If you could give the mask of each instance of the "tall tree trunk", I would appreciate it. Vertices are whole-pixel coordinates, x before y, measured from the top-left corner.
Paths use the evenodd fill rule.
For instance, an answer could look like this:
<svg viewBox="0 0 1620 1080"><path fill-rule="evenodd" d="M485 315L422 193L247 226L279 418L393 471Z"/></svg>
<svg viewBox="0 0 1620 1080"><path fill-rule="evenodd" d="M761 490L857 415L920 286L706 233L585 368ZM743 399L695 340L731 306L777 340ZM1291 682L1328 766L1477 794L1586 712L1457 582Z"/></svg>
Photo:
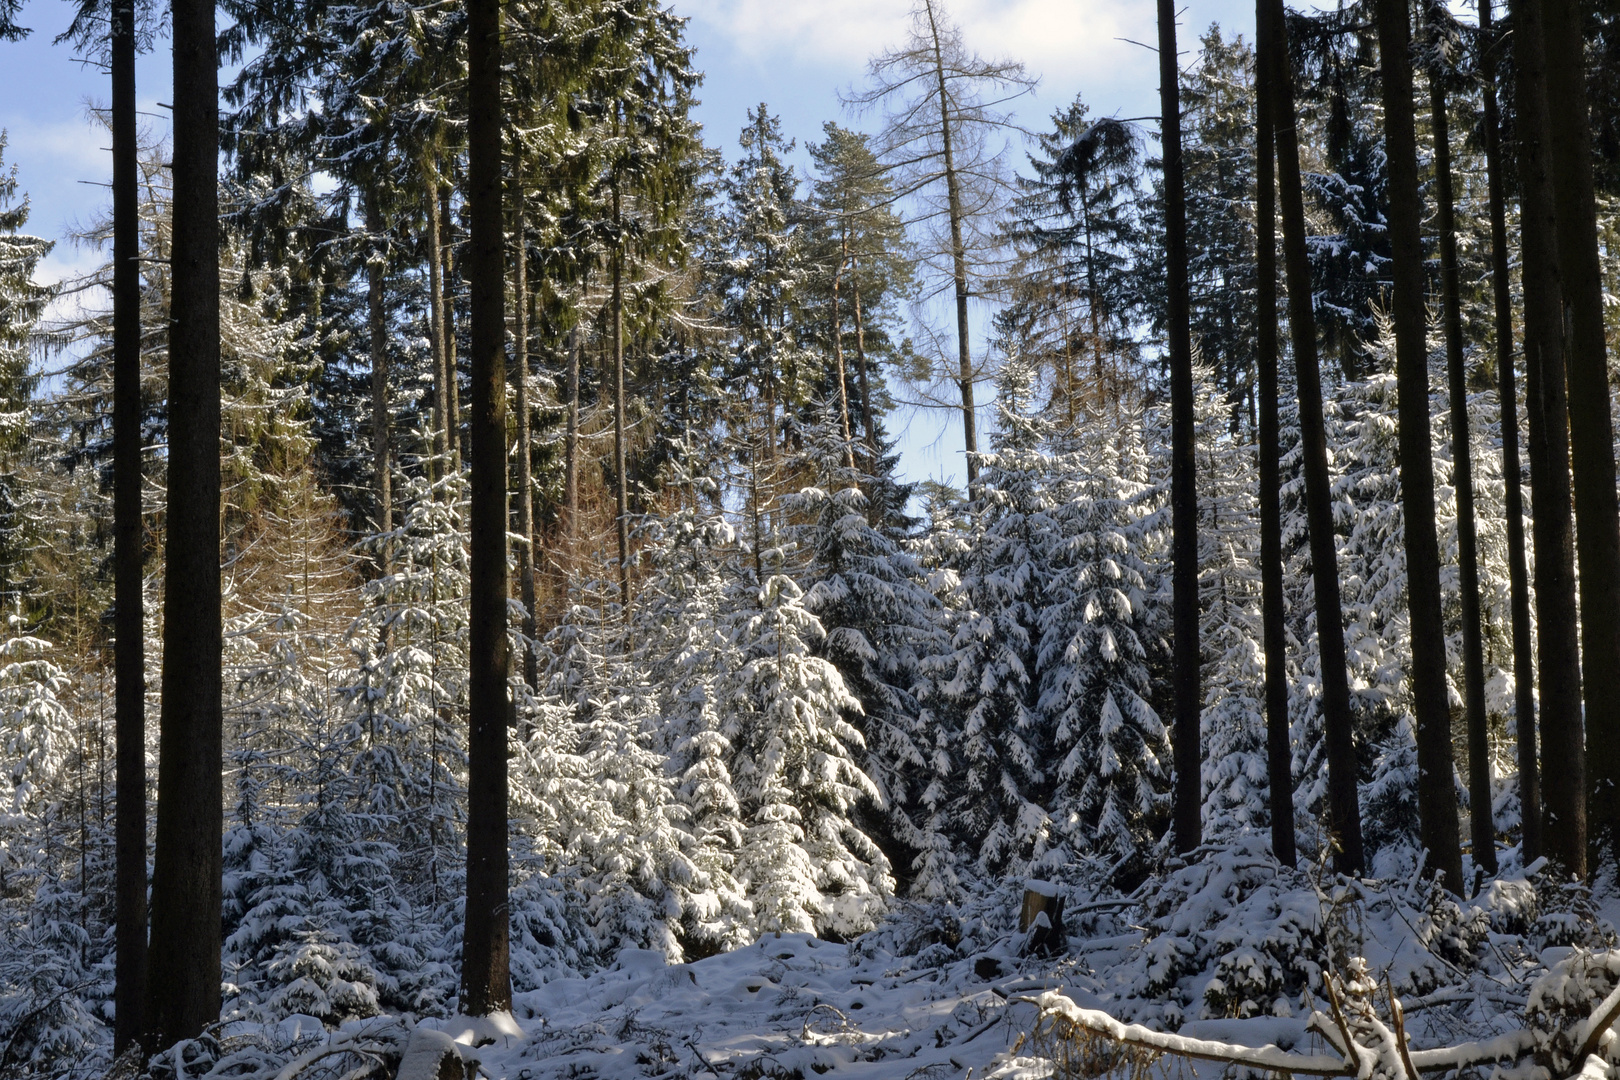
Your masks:
<svg viewBox="0 0 1620 1080"><path fill-rule="evenodd" d="M433 453L436 461L430 477L449 469L451 428L449 401L451 378L446 361L446 331L439 201L437 197L437 183L430 168L427 173L426 211L429 282L430 342L433 363L434 413Z"/></svg>
<svg viewBox="0 0 1620 1080"><path fill-rule="evenodd" d="M476 1017L511 1008L509 961L507 725L510 705L507 679L509 660L506 634L507 564L504 267L501 160L501 0L468 0L468 132L471 229L468 260L471 312L471 463L467 875L460 1011Z"/></svg>
<svg viewBox="0 0 1620 1080"><path fill-rule="evenodd" d="M222 626L220 596L220 499L221 495L218 216L218 105L213 0L175 0L172 6L173 82L171 302L169 336L169 417L168 495L159 783L151 906L150 1003L160 1046L195 1036L219 1017L221 1000L222 810Z"/></svg>
<svg viewBox="0 0 1620 1080"><path fill-rule="evenodd" d="M1620 506L1617 495L1604 313L1604 290L1598 250L1590 124L1580 4L1575 0L1541 0L1552 186L1555 203L1559 273L1563 291L1570 434L1578 551L1590 828L1593 842L1611 855L1620 839L1620 628Z"/></svg>
<svg viewBox="0 0 1620 1080"><path fill-rule="evenodd" d="M1171 390L1173 576L1173 610L1174 782L1172 815L1176 850L1188 853L1201 842L1201 716L1196 461L1194 395L1189 313L1185 193L1181 144L1181 122L1174 0L1157 0L1167 280L1167 328Z"/></svg>
<svg viewBox="0 0 1620 1080"><path fill-rule="evenodd" d="M524 676L531 689L538 689L538 657L534 643L537 638L535 563L537 539L533 511L528 348L529 324L529 293L527 275L525 194L521 184L521 169L514 167L514 212L515 262L514 298L516 323L514 359L512 372L517 413L516 434L518 469L518 532L523 539L518 548L519 557L520 593L524 607L524 633L530 644L525 650Z"/></svg>
<svg viewBox="0 0 1620 1080"><path fill-rule="evenodd" d="M977 481L978 471L974 391L969 332L968 307L969 294L966 255L962 226L964 214L958 173L954 162L953 129L940 34L932 0L923 0L934 52L940 115L940 130L947 195L948 220L952 251L958 350L958 387L961 395L967 482L970 487Z"/></svg>
<svg viewBox="0 0 1620 1080"><path fill-rule="evenodd" d="M844 264L847 260L847 241L846 237L839 266L834 277L832 297L832 341L835 359L839 405L846 464L852 475L852 482L856 470L845 365L842 340L842 323L840 305L840 293Z"/></svg>
<svg viewBox="0 0 1620 1080"><path fill-rule="evenodd" d="M1329 772L1328 795L1329 825L1340 847L1334 861L1340 871L1359 874L1365 866L1359 811L1357 766L1351 718L1323 407L1305 228L1298 139L1282 0L1260 0L1271 43L1268 71L1272 79L1280 209L1283 225L1289 320L1294 351L1322 689L1322 709L1325 725Z"/></svg>
<svg viewBox="0 0 1620 1080"><path fill-rule="evenodd" d="M864 339L864 319L858 281L852 279L852 292L858 377L862 402L864 438L873 461L872 468L875 473L878 451L868 369L868 363ZM852 261L852 274L855 265Z"/></svg>
<svg viewBox="0 0 1620 1080"><path fill-rule="evenodd" d="M625 403L622 284L622 249L615 247L612 268L612 348L613 352L611 397L613 405L616 515L619 562L618 570L624 618L630 617L631 590L629 575L629 529L628 484L625 439L626 418ZM621 246L619 190L615 182L613 193L613 212L617 242Z"/></svg>
<svg viewBox="0 0 1620 1080"><path fill-rule="evenodd" d="M1526 865L1542 855L1541 806L1536 733L1535 673L1524 528L1512 311L1512 294L1505 215L1504 183L1497 98L1497 51L1503 40L1493 34L1491 0L1479 0L1479 21L1484 42L1480 57L1483 80L1483 114L1492 250L1492 270L1505 494L1515 686L1515 707L1521 815L1521 854Z"/></svg>
<svg viewBox="0 0 1620 1080"><path fill-rule="evenodd" d="M1441 609L1427 369L1426 320L1421 222L1423 208L1417 173L1409 10L1406 0L1377 0L1376 11L1382 79L1389 200L1389 231L1393 255L1392 313L1396 340L1396 375L1398 398L1398 437L1412 651L1411 679L1417 731L1418 795L1421 840L1429 855L1429 867L1443 873L1445 886L1457 894L1464 891L1445 667L1444 626Z"/></svg>
<svg viewBox="0 0 1620 1080"><path fill-rule="evenodd" d="M567 343L568 359L566 401L564 501L566 515L565 532L566 545L571 561L574 551L579 510L578 469L580 413L581 343L577 325L570 329Z"/></svg>
<svg viewBox="0 0 1620 1080"><path fill-rule="evenodd" d="M1469 420L1455 224L1448 107L1443 71L1438 63L1429 75L1429 84L1436 173L1437 227L1440 248L1443 326L1447 356L1452 448L1457 509L1458 558L1462 616L1463 688L1469 752L1469 789L1471 837L1475 866L1493 876L1497 871L1483 665L1483 640L1479 602L1479 579Z"/></svg>
<svg viewBox="0 0 1620 1080"><path fill-rule="evenodd" d="M449 448L453 465L458 472L464 460L470 458L468 435L464 434L459 395L458 337L455 310L455 287L454 230L451 203L452 187L447 183L439 189L439 198L444 291L442 308L444 335L444 353L447 377L446 396Z"/></svg>
<svg viewBox="0 0 1620 1080"><path fill-rule="evenodd" d="M1563 346L1563 318L1550 162L1544 134L1549 128L1540 3L1536 0L1518 0L1514 7L1514 59L1521 211L1521 254L1529 450L1532 491L1542 774L1561 778L1543 791L1543 853L1565 873L1585 877L1587 852L1584 744L1569 463L1568 407Z"/></svg>
<svg viewBox="0 0 1620 1080"><path fill-rule="evenodd" d="M391 528L392 516L390 445L390 416L388 394L389 377L384 286L386 266L385 247L380 241L384 226L376 194L367 195L367 228L376 247L368 261L368 324L371 379L375 495L377 502L377 528L386 534ZM378 557L380 570L387 574L389 557L386 551L380 551Z"/></svg>
<svg viewBox="0 0 1620 1080"><path fill-rule="evenodd" d="M147 935L145 687L142 488L141 299L139 255L140 239L135 71L135 0L114 0L109 9L112 94L113 184L113 312L115 587L116 864L115 1052L121 1052L145 1038Z"/></svg>
<svg viewBox="0 0 1620 1080"><path fill-rule="evenodd" d="M1293 786L1288 703L1284 585L1281 528L1277 306L1275 145L1276 76L1272 73L1274 29L1262 10L1257 15L1256 62L1257 103L1256 162L1257 324L1257 391L1263 645L1265 654L1265 688L1269 806L1274 857L1284 865L1294 867L1297 857L1293 810Z"/></svg>

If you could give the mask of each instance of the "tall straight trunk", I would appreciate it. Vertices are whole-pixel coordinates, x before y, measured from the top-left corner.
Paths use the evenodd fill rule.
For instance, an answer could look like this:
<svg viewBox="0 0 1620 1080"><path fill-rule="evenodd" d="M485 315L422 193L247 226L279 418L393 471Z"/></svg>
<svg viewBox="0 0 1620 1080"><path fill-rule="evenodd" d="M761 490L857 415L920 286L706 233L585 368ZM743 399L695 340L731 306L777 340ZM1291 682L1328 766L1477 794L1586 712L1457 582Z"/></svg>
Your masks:
<svg viewBox="0 0 1620 1080"><path fill-rule="evenodd" d="M1532 491L1542 774L1561 778L1543 791L1543 853L1565 873L1584 877L1587 864L1584 731L1581 708L1581 678L1569 464L1568 406L1563 345L1563 318L1550 161L1544 134L1549 127L1540 3L1536 0L1517 0L1513 35L1521 211L1521 254L1529 450Z"/></svg>
<svg viewBox="0 0 1620 1080"><path fill-rule="evenodd" d="M1524 527L1512 313L1512 293L1505 214L1504 182L1497 97L1497 52L1502 40L1493 34L1491 0L1479 0L1479 21L1484 43L1479 57L1483 80L1483 114L1491 237L1492 272L1507 530L1520 805L1521 809L1521 855L1526 864L1542 855L1541 798L1537 757L1534 644L1531 621Z"/></svg>
<svg viewBox="0 0 1620 1080"><path fill-rule="evenodd" d="M450 422L449 400L451 377L446 361L446 332L439 200L436 191L437 185L429 169L426 202L427 254L429 277L430 344L433 365L434 409L433 453L437 461L434 473L448 469L449 455Z"/></svg>
<svg viewBox="0 0 1620 1080"><path fill-rule="evenodd" d="M1295 866L1297 857L1293 810L1293 786L1288 701L1284 584L1282 560L1277 316L1276 213L1274 125L1276 78L1271 72L1274 30L1262 11L1257 16L1256 60L1257 78L1256 180L1257 306L1257 391L1263 645L1265 654L1265 688L1269 806L1274 857L1285 866Z"/></svg>
<svg viewBox="0 0 1620 1080"><path fill-rule="evenodd" d="M140 237L136 109L134 0L114 0L109 10L112 95L113 180L113 379L115 568L116 884L115 1051L121 1052L145 1038L147 935L145 688L142 489Z"/></svg>
<svg viewBox="0 0 1620 1080"><path fill-rule="evenodd" d="M1620 680L1620 506L1617 495L1604 312L1604 288L1599 257L1584 44L1579 0L1539 0L1542 8L1551 175L1556 217L1557 254L1563 295L1570 436L1578 552L1590 829L1595 845L1612 852L1620 836Z"/></svg>
<svg viewBox="0 0 1620 1080"><path fill-rule="evenodd" d="M1194 397L1189 312L1185 193L1181 144L1181 124L1174 0L1157 0L1167 284L1167 328L1171 390L1173 576L1173 617L1174 781L1172 814L1176 850L1188 853L1201 842L1201 717L1197 514Z"/></svg>
<svg viewBox="0 0 1620 1080"><path fill-rule="evenodd" d="M616 514L621 600L626 620L630 614L628 479L626 460L625 433L626 424L624 368L622 284L622 250L615 250L612 267L612 311L611 344L613 353L610 391L613 405ZM613 212L616 231L620 221L619 191L615 183L613 194Z"/></svg>
<svg viewBox="0 0 1620 1080"><path fill-rule="evenodd" d="M159 1046L196 1036L219 1017L221 1000L222 810L222 627L220 597L220 380L217 174L218 164L218 105L213 1L175 0L172 6L173 80L171 299L169 337L169 431L160 765L151 909L150 1004Z"/></svg>
<svg viewBox="0 0 1620 1080"><path fill-rule="evenodd" d="M520 593L524 607L524 632L530 644L525 650L524 677L531 689L538 689L538 657L534 643L537 639L535 564L537 534L534 525L532 482L528 344L529 326L529 293L527 276L525 199L521 183L515 183L514 262L515 347L512 374L517 412L516 433L518 468L518 532L522 539L518 547L518 570L520 577ZM514 177L521 177L521 171L515 168Z"/></svg>
<svg viewBox="0 0 1620 1080"><path fill-rule="evenodd" d="M864 319L858 282L852 279L853 309L858 377L862 402L864 438L874 463L872 470L876 471L877 442L873 414L867 356L864 341ZM856 267L852 261L852 271Z"/></svg>
<svg viewBox="0 0 1620 1080"><path fill-rule="evenodd" d="M1445 887L1459 894L1463 889L1458 812L1454 783L1436 528L1427 367L1426 320L1421 224L1423 205L1418 182L1411 59L1410 16L1407 0L1377 0L1376 11L1382 79L1392 261L1392 311L1396 343L1398 436L1412 657L1411 679L1416 727L1420 837L1429 857L1428 866L1443 873Z"/></svg>
<svg viewBox="0 0 1620 1080"><path fill-rule="evenodd" d="M390 445L390 419L388 397L389 377L384 287L386 265L383 250L380 245L367 264L368 284L368 313L369 353L371 369L372 421L375 496L377 501L377 528L386 534L391 528L392 516ZM383 220L375 194L367 196L367 226L375 245L383 230ZM379 551L379 567L385 574L388 569L388 554Z"/></svg>
<svg viewBox="0 0 1620 1080"><path fill-rule="evenodd" d="M460 1012L477 1017L512 1007L509 962L507 733L509 706L506 624L508 524L505 430L504 295L505 289L501 162L501 0L468 0L468 191L472 221L468 257L471 317L470 524L469 708L467 870Z"/></svg>
<svg viewBox="0 0 1620 1080"><path fill-rule="evenodd" d="M564 502L566 515L565 534L568 551L572 555L575 541L579 506L578 473L580 410L581 347L577 325L570 330L567 343L568 359L566 395Z"/></svg>
<svg viewBox="0 0 1620 1080"><path fill-rule="evenodd" d="M1456 492L1462 626L1464 702L1469 752L1469 788L1471 839L1475 866L1491 876L1497 872L1487 720L1484 690L1483 653L1472 463L1456 237L1448 108L1443 72L1437 64L1429 78L1436 175L1437 228L1441 258L1442 315L1447 358L1454 488Z"/></svg>
<svg viewBox="0 0 1620 1080"><path fill-rule="evenodd" d="M940 34L932 0L924 0L934 54L940 113L940 130L947 195L948 220L952 252L958 351L958 385L961 396L967 481L970 487L977 481L978 471L974 391L969 332L968 307L969 294L965 244L963 237L963 210L960 180L954 161L953 122L950 112Z"/></svg>
<svg viewBox="0 0 1620 1080"><path fill-rule="evenodd" d="M846 464L852 475L856 470L843 346L840 295L844 265L848 260L847 236L844 241L839 267L834 277L832 299L832 338L838 387L838 395Z"/></svg>
<svg viewBox="0 0 1620 1080"><path fill-rule="evenodd" d="M444 352L447 378L446 397L448 428L448 443L453 463L458 472L463 461L470 457L467 434L463 430L463 421L459 395L458 337L455 310L455 287L454 230L451 206L451 187L447 184L440 188L439 195L444 292L443 302Z"/></svg>
<svg viewBox="0 0 1620 1080"><path fill-rule="evenodd" d="M1282 0L1259 0L1271 44L1268 69L1275 91L1272 97L1290 329L1294 351L1322 692L1322 703L1329 771L1328 794L1329 825L1339 845L1334 862L1341 872L1360 873L1365 865L1359 810L1357 766L1351 719L1326 440L1309 261L1306 246L1299 148Z"/></svg>

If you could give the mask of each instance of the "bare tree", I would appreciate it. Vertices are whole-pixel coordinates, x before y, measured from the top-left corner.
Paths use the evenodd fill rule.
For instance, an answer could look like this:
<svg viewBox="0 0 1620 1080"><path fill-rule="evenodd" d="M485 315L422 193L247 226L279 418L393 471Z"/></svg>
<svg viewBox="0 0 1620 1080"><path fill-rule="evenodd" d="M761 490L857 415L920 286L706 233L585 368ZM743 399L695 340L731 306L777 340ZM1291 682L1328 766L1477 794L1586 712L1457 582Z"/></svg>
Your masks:
<svg viewBox="0 0 1620 1080"><path fill-rule="evenodd" d="M968 50L940 0L918 0L912 10L911 33L903 47L884 52L869 62L869 88L843 96L844 103L859 112L881 110L885 123L874 145L886 169L896 174L895 196L914 200L915 209L907 224L926 235L916 249L926 273L939 284L921 295L924 302L949 290L954 294L957 354L953 373L960 397L969 484L975 483L978 473L974 386L984 373L973 361L969 327L969 301L989 280L999 245L996 223L1010 191L999 140L1017 129L1006 109L1008 102L1032 90L1036 82L1017 61L984 59Z"/></svg>

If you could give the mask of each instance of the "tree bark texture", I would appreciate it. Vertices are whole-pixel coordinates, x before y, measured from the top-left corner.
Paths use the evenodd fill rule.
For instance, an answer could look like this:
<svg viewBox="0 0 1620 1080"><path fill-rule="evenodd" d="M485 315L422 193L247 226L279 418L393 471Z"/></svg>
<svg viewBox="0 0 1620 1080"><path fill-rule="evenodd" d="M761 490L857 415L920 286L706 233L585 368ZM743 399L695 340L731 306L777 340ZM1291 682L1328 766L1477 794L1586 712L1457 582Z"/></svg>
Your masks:
<svg viewBox="0 0 1620 1080"><path fill-rule="evenodd" d="M538 658L534 644L537 636L535 571L537 532L534 526L530 419L528 337L529 333L526 234L527 225L523 189L520 183L514 183L514 278L515 334L512 379L515 387L514 402L518 413L516 421L518 509L518 533L523 538L518 547L518 565L520 592L524 607L524 633L529 643L524 652L524 677L531 689L538 689Z"/></svg>
<svg viewBox="0 0 1620 1080"><path fill-rule="evenodd" d="M150 1005L159 1047L195 1036L219 1017L221 1000L222 816L222 629L220 596L220 497L221 493L218 214L218 96L213 0L175 0L172 9L174 107L172 145L173 209L169 343L169 440L160 759L151 914Z"/></svg>
<svg viewBox="0 0 1620 1080"><path fill-rule="evenodd" d="M509 961L507 726L509 706L506 624L507 506L505 386L504 250L501 163L501 0L468 0L468 190L472 223L467 265L471 308L471 450L468 803L466 895L460 1009L465 1015L478 1016L511 1008Z"/></svg>

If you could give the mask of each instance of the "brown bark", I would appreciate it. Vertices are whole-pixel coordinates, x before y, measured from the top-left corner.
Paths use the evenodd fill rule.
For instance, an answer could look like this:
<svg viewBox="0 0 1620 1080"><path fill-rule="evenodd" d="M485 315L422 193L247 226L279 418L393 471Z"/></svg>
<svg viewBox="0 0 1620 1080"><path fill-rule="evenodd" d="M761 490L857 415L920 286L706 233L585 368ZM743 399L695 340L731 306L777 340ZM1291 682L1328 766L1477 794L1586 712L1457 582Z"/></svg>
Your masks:
<svg viewBox="0 0 1620 1080"><path fill-rule="evenodd" d="M468 0L468 188L471 216L468 265L471 307L470 532L469 704L467 874L460 1007L465 1015L480 1016L512 1007L509 963L507 730L510 707L507 679L509 660L506 634L507 564L507 489L505 431L504 295L505 289L501 164L501 79L500 0Z"/></svg>
<svg viewBox="0 0 1620 1080"><path fill-rule="evenodd" d="M629 575L629 528L628 483L625 440L626 417L625 402L622 283L622 250L615 249L612 266L611 327L613 357L610 393L613 405L614 439L614 462L616 497L616 519L619 561L618 572L624 616L627 620L630 614L631 590ZM620 223L620 196L616 182L613 193L613 212L616 231L622 245L622 233L616 228Z"/></svg>
<svg viewBox="0 0 1620 1080"><path fill-rule="evenodd" d="M390 451L390 416L388 396L389 377L384 286L386 265L380 238L383 228L382 216L374 194L367 197L367 228L379 248L368 262L368 315L369 353L371 367L372 427L375 495L377 502L377 529L385 534L392 528L392 505ZM378 553L379 570L388 573L388 555L384 549Z"/></svg>
<svg viewBox="0 0 1620 1080"><path fill-rule="evenodd" d="M115 576L116 891L115 1051L120 1053L146 1036L147 915L144 600L144 543L142 513L141 291L135 64L135 0L114 0L109 9L112 95L113 177L113 396Z"/></svg>
<svg viewBox="0 0 1620 1080"><path fill-rule="evenodd" d="M1512 292L1505 214L1504 182L1497 97L1497 53L1503 41L1493 33L1491 0L1480 0L1479 15L1483 43L1480 60L1483 82L1483 120L1488 180L1493 290L1507 530L1520 803L1521 809L1521 855L1526 864L1542 855L1540 782L1537 758L1534 643L1531 621L1524 527L1514 346Z"/></svg>
<svg viewBox="0 0 1620 1080"><path fill-rule="evenodd" d="M1275 152L1274 142L1275 78L1270 71L1273 49L1271 23L1261 12L1257 20L1256 57L1257 109L1257 220L1257 392L1263 643L1265 655L1265 686L1269 807L1273 853L1281 864L1293 867L1297 858L1293 808L1293 786L1287 680L1285 610L1281 531L1277 302Z"/></svg>
<svg viewBox="0 0 1620 1080"><path fill-rule="evenodd" d="M1306 245L1299 148L1282 0L1260 0L1271 43L1268 69L1275 91L1273 95L1278 188L1283 230L1290 330L1293 341L1322 692L1322 704L1329 770L1328 795L1329 826L1338 842L1335 865L1341 872L1360 873L1365 864L1359 813L1356 757L1351 719L1326 440L1309 262Z"/></svg>
<svg viewBox="0 0 1620 1080"><path fill-rule="evenodd" d="M169 337L169 438L160 761L151 916L150 978L152 1018L160 1047L194 1036L219 1018L221 986L222 834L222 627L220 597L220 383L217 171L218 167L218 104L213 2L209 0L177 0L172 6L173 90L171 299Z"/></svg>
<svg viewBox="0 0 1620 1080"><path fill-rule="evenodd" d="M1521 211L1521 262L1529 449L1533 510L1542 774L1561 778L1542 792L1544 854L1564 873L1584 877L1587 863L1584 735L1581 708L1581 669L1575 589L1574 546L1569 467L1568 407L1563 346L1563 317L1550 163L1544 134L1549 128L1540 2L1521 0L1515 5L1514 59Z"/></svg>
<svg viewBox="0 0 1620 1080"><path fill-rule="evenodd" d="M1471 449L1455 222L1448 108L1443 71L1438 66L1428 75L1435 156L1436 221L1441 259L1442 315L1447 361L1452 450L1457 508L1458 561L1462 624L1463 693L1468 742L1471 840L1475 866L1491 876L1497 871L1483 666L1484 662Z"/></svg>
<svg viewBox="0 0 1620 1080"><path fill-rule="evenodd" d="M464 429L460 395L457 329L455 307L454 221L451 208L452 188L447 184L439 189L439 213L444 290L442 311L444 339L443 345L447 378L446 397L449 448L453 465L458 472L463 461L470 458L469 435Z"/></svg>
<svg viewBox="0 0 1620 1080"><path fill-rule="evenodd" d="M1171 391L1172 486L1174 770L1172 818L1177 852L1189 852L1201 843L1201 672L1194 397L1189 311L1185 192L1181 144L1181 122L1174 0L1158 0L1161 118L1167 282L1167 329Z"/></svg>
<svg viewBox="0 0 1620 1080"><path fill-rule="evenodd" d="M1612 855L1620 830L1620 625L1620 504L1617 500L1602 274L1598 250L1591 139L1581 7L1577 0L1538 0L1542 9L1551 178L1555 207L1558 264L1563 293L1571 459L1577 533L1590 831L1594 844Z"/></svg>
<svg viewBox="0 0 1620 1080"><path fill-rule="evenodd" d="M446 365L444 304L439 203L436 192L437 185L430 170L427 177L426 218L427 257L429 274L430 344L432 354L434 399L433 442L434 467L429 475L435 477L448 469L450 426L449 398L450 378Z"/></svg>

